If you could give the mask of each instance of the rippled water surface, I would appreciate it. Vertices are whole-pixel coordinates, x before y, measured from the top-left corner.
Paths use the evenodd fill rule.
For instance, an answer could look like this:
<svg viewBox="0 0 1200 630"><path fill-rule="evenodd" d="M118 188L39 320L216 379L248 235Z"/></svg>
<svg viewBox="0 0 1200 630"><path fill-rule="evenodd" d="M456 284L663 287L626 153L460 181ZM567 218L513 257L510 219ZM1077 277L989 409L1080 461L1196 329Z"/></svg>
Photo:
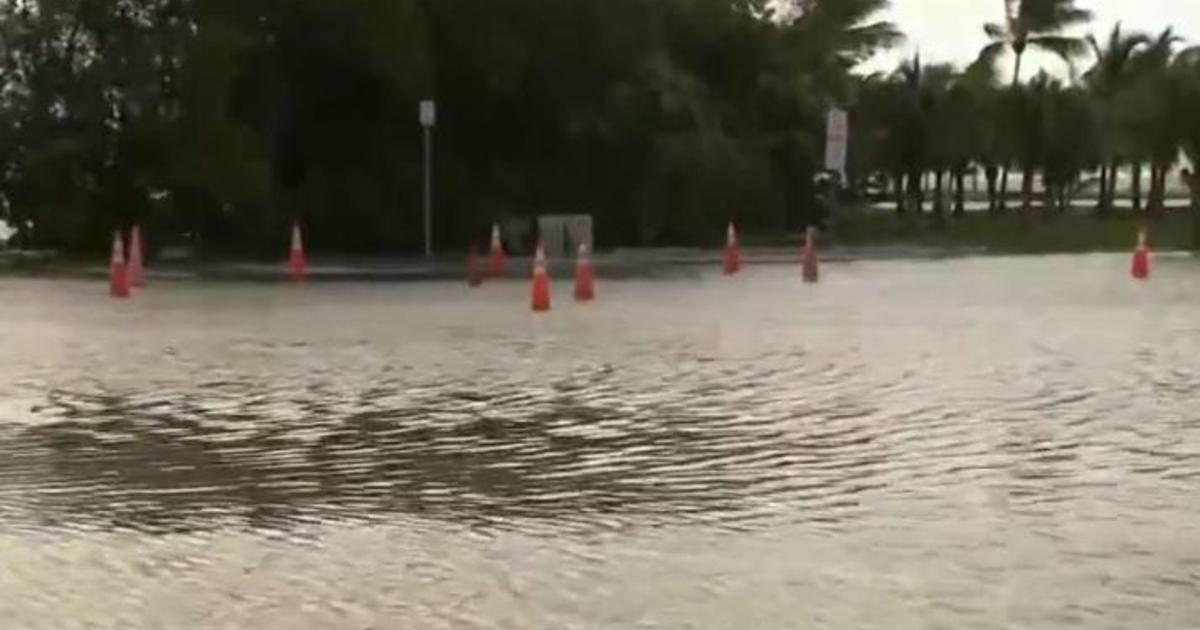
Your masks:
<svg viewBox="0 0 1200 630"><path fill-rule="evenodd" d="M130 303L112 304L94 282L0 279L0 623L4 628L251 628L255 630L333 628L1195 628L1200 618L1200 262L1163 258L1150 284L1128 281L1125 256L844 263L827 267L822 286L802 286L797 268L762 267L732 281L713 274L605 283L600 303L584 309L561 300L547 317L528 314L524 282L491 285L474 294L457 284L265 285L161 283Z"/></svg>

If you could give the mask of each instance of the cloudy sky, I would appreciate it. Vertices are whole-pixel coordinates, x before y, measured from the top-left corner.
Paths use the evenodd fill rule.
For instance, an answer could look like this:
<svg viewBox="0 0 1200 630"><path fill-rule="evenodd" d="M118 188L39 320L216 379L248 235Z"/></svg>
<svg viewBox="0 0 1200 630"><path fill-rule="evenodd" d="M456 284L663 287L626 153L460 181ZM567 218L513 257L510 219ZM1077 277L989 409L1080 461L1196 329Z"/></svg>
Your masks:
<svg viewBox="0 0 1200 630"><path fill-rule="evenodd" d="M918 48L925 62L951 62L962 64L971 62L987 41L981 26L985 21L1000 21L1003 15L1003 0L892 0L892 7L887 17L897 23L908 36L908 41L901 47L868 63L863 69L867 71L893 68L899 58L912 55ZM1096 20L1082 31L1106 35L1115 23L1121 22L1126 30L1134 29L1157 33L1169 26L1174 26L1177 33L1187 38L1187 45L1200 44L1200 0L1076 0L1079 6L1093 11ZM1040 59L1034 62L1056 73L1065 73L1065 66L1051 59Z"/></svg>

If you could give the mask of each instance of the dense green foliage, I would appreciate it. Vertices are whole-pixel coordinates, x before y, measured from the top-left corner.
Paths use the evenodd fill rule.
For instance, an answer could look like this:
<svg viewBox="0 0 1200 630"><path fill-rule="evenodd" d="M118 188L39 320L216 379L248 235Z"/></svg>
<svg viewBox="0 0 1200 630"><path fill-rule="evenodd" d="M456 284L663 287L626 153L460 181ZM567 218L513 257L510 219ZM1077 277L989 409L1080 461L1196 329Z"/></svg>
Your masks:
<svg viewBox="0 0 1200 630"><path fill-rule="evenodd" d="M278 252L294 219L307 225L309 243L319 249L372 252L416 251L421 239L422 135L416 106L424 97L437 99L435 241L454 248L483 237L493 220L550 213L591 213L602 245L713 242L729 218L763 232L794 229L814 220L819 205L812 178L821 167L826 109L835 103L852 111L850 187L859 194L885 186L902 212L963 213L967 177L983 172L992 209L1004 210L1008 169L1022 173L1021 205L1060 209L1087 187L1098 191L1100 213L1110 212L1118 170L1150 171L1148 207L1161 211L1166 171L1184 154L1200 157L1200 62L1168 32L1157 38L1117 31L1104 43L1065 36L1063 29L1090 18L1070 0L1004 0L1007 21L984 27L992 42L970 69L923 65L918 58L889 74L858 78L852 68L899 37L890 24L874 21L888 0L606 0L598 2L541 0L0 0L0 216L19 228L21 245L72 250L103 247L113 228L139 222L158 235L190 235L212 251ZM1077 63L1088 58L1090 42L1095 66L1068 83L1040 75L1023 82L1019 67L1009 82L994 76L997 58L1042 48Z"/></svg>
<svg viewBox="0 0 1200 630"><path fill-rule="evenodd" d="M138 221L162 233L194 233L214 250L271 251L281 243L293 218L305 223L316 248L367 251L416 250L421 237L422 133L416 118L420 99L437 98L435 240L455 247L481 234L496 218L579 211L595 214L601 240L610 244L709 240L730 217L769 230L802 224L813 207L812 175L820 157L825 109L850 96L852 67L897 36L889 24L869 21L886 0L797 0L789 5L763 0L605 0L601 2L517 0L0 0L0 33L6 89L0 102L0 185L10 217L28 244L65 248L99 247L112 227Z"/></svg>

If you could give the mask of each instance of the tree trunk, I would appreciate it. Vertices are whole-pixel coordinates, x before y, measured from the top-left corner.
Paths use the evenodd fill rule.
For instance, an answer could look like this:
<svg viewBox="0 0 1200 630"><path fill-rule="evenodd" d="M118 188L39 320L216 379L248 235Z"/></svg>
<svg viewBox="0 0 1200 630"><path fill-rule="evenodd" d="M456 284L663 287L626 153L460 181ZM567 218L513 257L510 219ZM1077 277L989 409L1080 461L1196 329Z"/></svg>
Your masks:
<svg viewBox="0 0 1200 630"><path fill-rule="evenodd" d="M1193 240L1192 247L1194 251L1200 251L1200 176L1194 176L1194 179L1190 185L1191 191L1190 195L1191 199L1191 211L1193 219Z"/></svg>
<svg viewBox="0 0 1200 630"><path fill-rule="evenodd" d="M1110 214L1112 207L1112 200L1109 194L1109 165L1102 164L1100 170L1100 180L1099 197L1097 207L1098 213L1102 216L1106 216Z"/></svg>
<svg viewBox="0 0 1200 630"><path fill-rule="evenodd" d="M1059 187L1051 184L1043 173L1042 180L1043 215L1053 215L1059 208L1057 201L1059 193Z"/></svg>
<svg viewBox="0 0 1200 630"><path fill-rule="evenodd" d="M1119 179L1120 167L1120 163L1119 159L1114 159L1109 166L1109 174L1108 189L1106 192L1110 211L1115 210L1117 197L1117 186Z"/></svg>
<svg viewBox="0 0 1200 630"><path fill-rule="evenodd" d="M1034 174L1031 168L1025 168L1022 174L1022 187L1021 191L1022 197L1022 210L1026 212L1030 210L1032 204L1033 186L1033 178Z"/></svg>
<svg viewBox="0 0 1200 630"><path fill-rule="evenodd" d="M1192 248L1196 251L1200 251L1200 172L1194 172L1185 168L1181 176L1186 185L1190 194L1190 209L1192 217Z"/></svg>
<svg viewBox="0 0 1200 630"><path fill-rule="evenodd" d="M1151 164L1150 172L1151 178L1147 210L1151 214L1156 216L1161 214L1163 210L1163 189L1162 185L1163 179L1163 169L1159 165Z"/></svg>
<svg viewBox="0 0 1200 630"><path fill-rule="evenodd" d="M1160 215L1166 211L1167 178L1170 166L1165 164L1159 167L1158 180L1158 193L1157 208Z"/></svg>
<svg viewBox="0 0 1200 630"><path fill-rule="evenodd" d="M1131 186L1132 208L1135 212L1142 210L1142 164L1139 162L1134 162L1131 166Z"/></svg>
<svg viewBox="0 0 1200 630"><path fill-rule="evenodd" d="M1168 166L1163 165L1158 168L1157 201L1157 209L1160 214L1164 212L1166 208L1165 204L1166 200L1166 181Z"/></svg>
<svg viewBox="0 0 1200 630"><path fill-rule="evenodd" d="M1151 163L1149 167L1149 172L1150 178L1149 187L1146 193L1145 206L1145 211L1148 213L1153 213L1154 211L1156 179L1156 167Z"/></svg>
<svg viewBox="0 0 1200 630"><path fill-rule="evenodd" d="M1009 179L1009 164L1005 163L1001 168L1000 177L1000 183L996 211L1003 213L1007 208L1008 181Z"/></svg>
<svg viewBox="0 0 1200 630"><path fill-rule="evenodd" d="M988 205L988 213L996 213L998 209L997 196L997 187L998 167L994 164L989 164L985 166L985 174L987 191Z"/></svg>
<svg viewBox="0 0 1200 630"><path fill-rule="evenodd" d="M1010 163L1006 161L1003 165L1001 176L998 211L1003 212L1007 209L1007 203L1008 183L1010 167ZM1014 69L1010 89L1010 93L1015 95L1020 83L1020 77L1024 50L1016 51Z"/></svg>
<svg viewBox="0 0 1200 630"><path fill-rule="evenodd" d="M1157 214L1162 214L1165 210L1165 190L1166 166L1159 166L1158 169L1157 179L1155 184L1156 190L1155 209Z"/></svg>
<svg viewBox="0 0 1200 630"><path fill-rule="evenodd" d="M923 205L923 200L922 179L923 173L919 171L911 171L908 175L907 181L908 191L908 201L909 207L913 209L916 215L922 214L924 210Z"/></svg>
<svg viewBox="0 0 1200 630"><path fill-rule="evenodd" d="M895 199L896 209L897 215L904 216L907 210L904 189L904 174L898 174L893 177L891 182Z"/></svg>
<svg viewBox="0 0 1200 630"><path fill-rule="evenodd" d="M963 216L965 213L965 188L966 168L958 168L955 174L955 204L953 212L954 216Z"/></svg>
<svg viewBox="0 0 1200 630"><path fill-rule="evenodd" d="M940 219L944 214L944 203L945 199L944 192L944 172L940 168L933 172L934 187L933 213Z"/></svg>

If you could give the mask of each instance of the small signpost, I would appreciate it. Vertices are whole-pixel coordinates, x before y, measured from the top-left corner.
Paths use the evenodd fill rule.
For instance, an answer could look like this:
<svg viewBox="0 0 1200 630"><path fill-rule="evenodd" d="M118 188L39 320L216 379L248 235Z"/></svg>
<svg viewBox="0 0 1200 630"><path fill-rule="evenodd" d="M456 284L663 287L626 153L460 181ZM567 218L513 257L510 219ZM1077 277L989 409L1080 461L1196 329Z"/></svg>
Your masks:
<svg viewBox="0 0 1200 630"><path fill-rule="evenodd" d="M830 173L828 195L828 202L829 220L833 221L838 209L838 195L841 181L845 181L848 149L849 127L847 112L837 107L832 107L828 110L825 161L825 169Z"/></svg>
<svg viewBox="0 0 1200 630"><path fill-rule="evenodd" d="M847 158L849 129L847 112L836 107L831 107L828 113L827 124L827 133L825 165L826 170L837 172L841 178L845 180L845 174Z"/></svg>
<svg viewBox="0 0 1200 630"><path fill-rule="evenodd" d="M427 258L432 258L433 254L432 239L432 183L433 129L436 124L436 105L434 100L422 100L419 107L419 120L424 130L425 159L424 172L424 225L425 253Z"/></svg>

